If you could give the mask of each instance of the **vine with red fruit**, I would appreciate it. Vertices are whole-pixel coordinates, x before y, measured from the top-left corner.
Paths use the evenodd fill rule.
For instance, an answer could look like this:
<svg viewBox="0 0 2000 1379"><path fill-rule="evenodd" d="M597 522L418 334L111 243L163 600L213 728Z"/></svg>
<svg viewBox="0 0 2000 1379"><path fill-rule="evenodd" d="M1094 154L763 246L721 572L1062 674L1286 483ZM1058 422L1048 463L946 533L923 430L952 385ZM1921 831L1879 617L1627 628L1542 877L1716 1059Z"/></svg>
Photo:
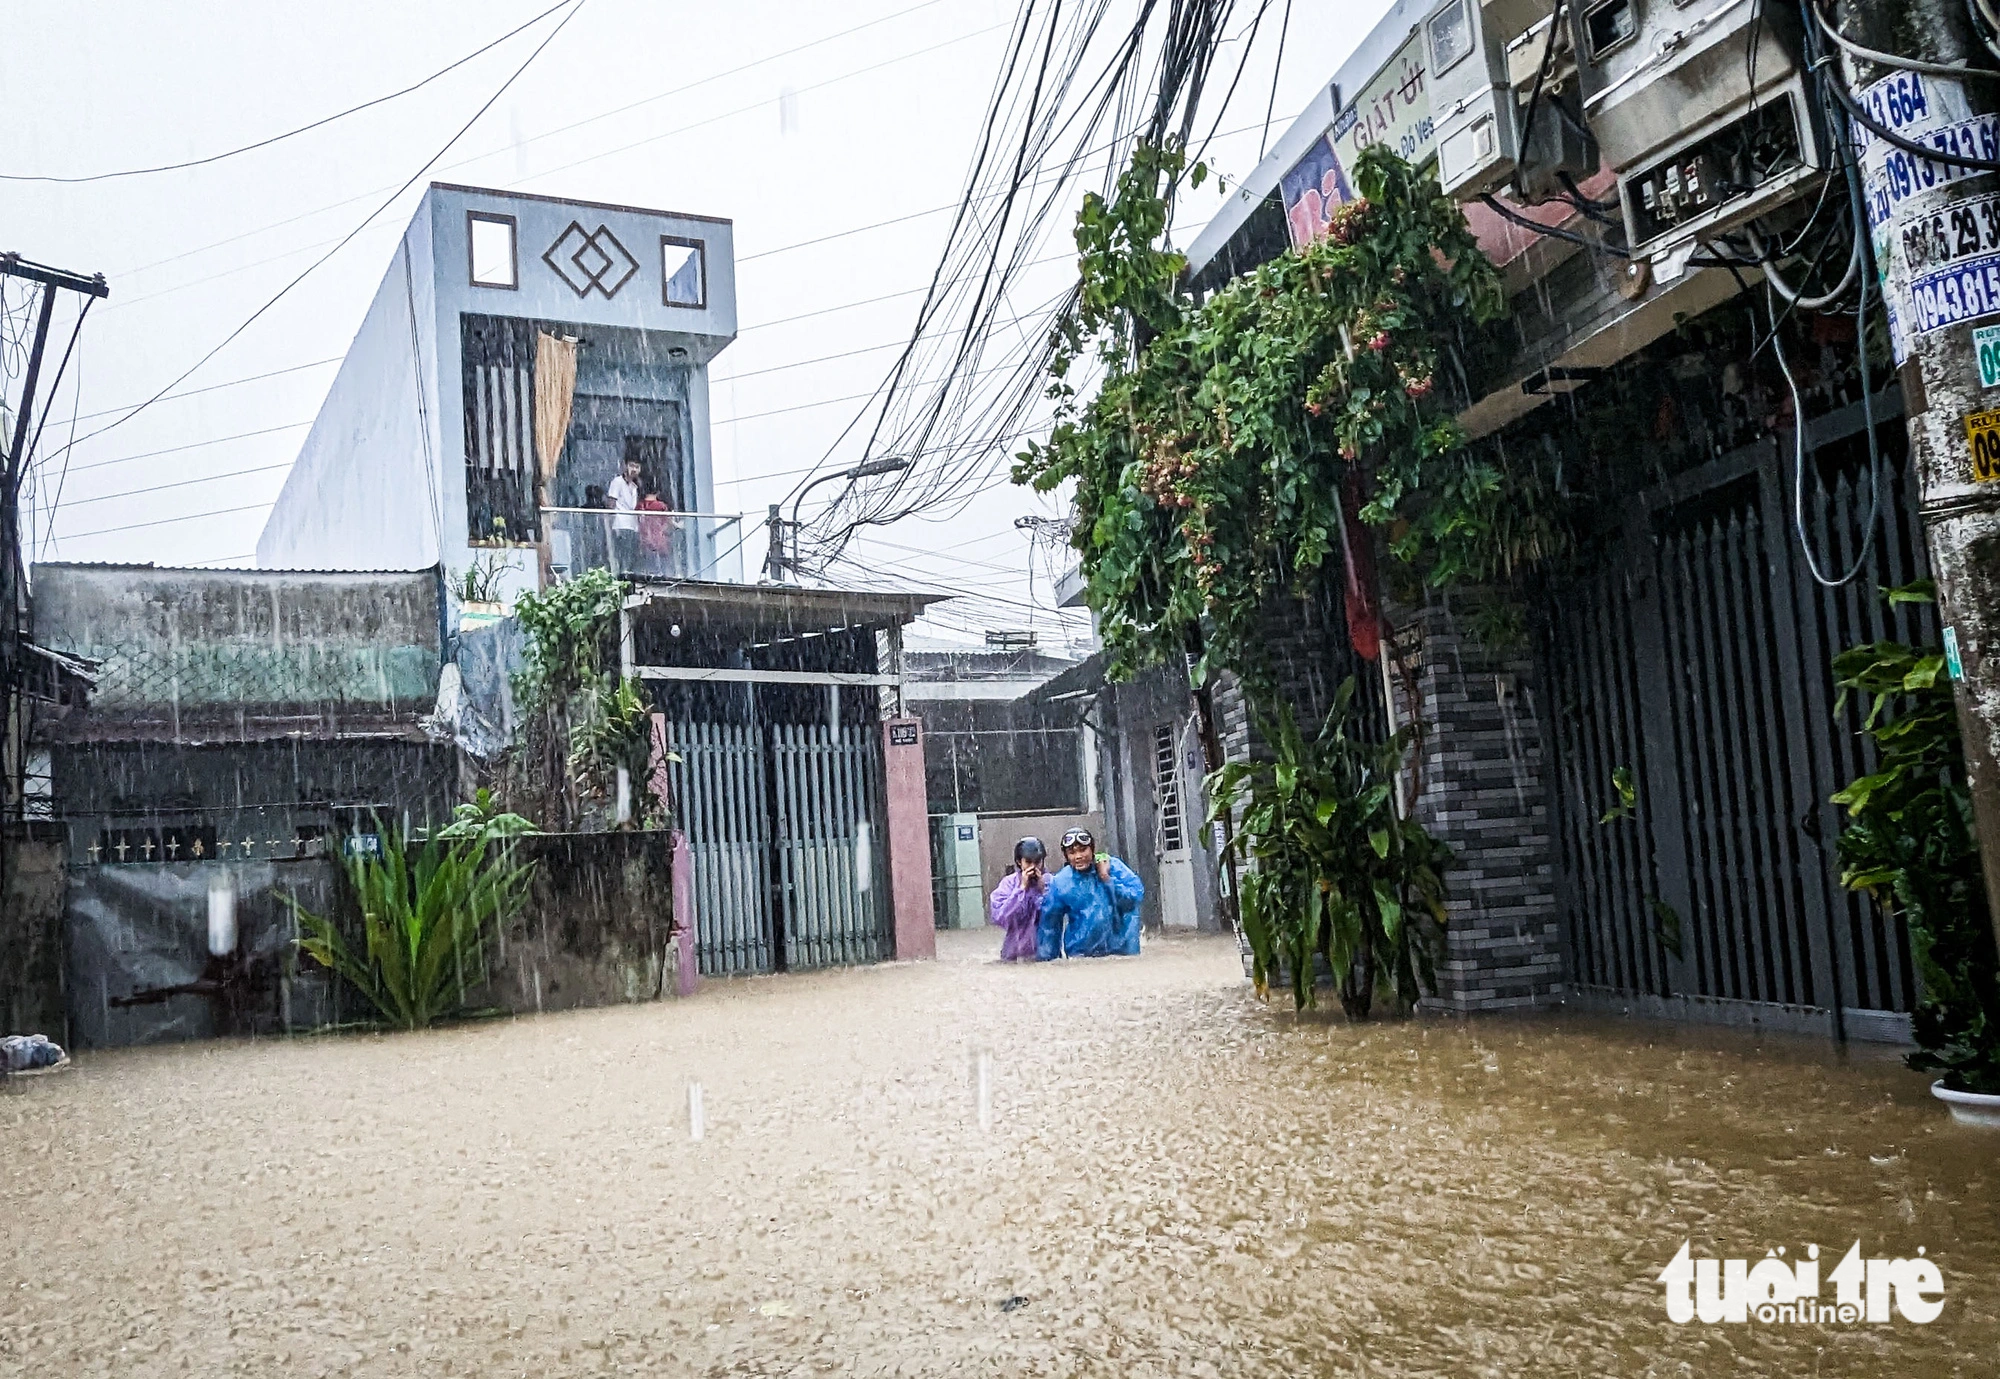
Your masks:
<svg viewBox="0 0 2000 1379"><path fill-rule="evenodd" d="M1179 288L1186 259L1158 246L1183 163L1177 149L1140 148L1110 199L1087 197L1076 228L1083 282L1078 311L1061 326L1050 391L1060 414L1049 439L1022 453L1014 477L1044 491L1075 482L1076 536L1087 591L1116 676L1202 646L1203 665L1262 679L1260 617L1275 596L1301 592L1344 541L1340 501L1351 470L1360 481L1362 522L1392 526L1391 552L1437 582L1484 575L1496 556L1482 545L1505 477L1470 452L1437 386L1442 343L1497 317L1505 304L1498 275L1435 182L1380 146L1364 152L1353 170L1361 198L1337 210L1323 239L1275 258L1198 305ZM1097 390L1082 398L1070 378L1079 360L1096 364Z"/></svg>

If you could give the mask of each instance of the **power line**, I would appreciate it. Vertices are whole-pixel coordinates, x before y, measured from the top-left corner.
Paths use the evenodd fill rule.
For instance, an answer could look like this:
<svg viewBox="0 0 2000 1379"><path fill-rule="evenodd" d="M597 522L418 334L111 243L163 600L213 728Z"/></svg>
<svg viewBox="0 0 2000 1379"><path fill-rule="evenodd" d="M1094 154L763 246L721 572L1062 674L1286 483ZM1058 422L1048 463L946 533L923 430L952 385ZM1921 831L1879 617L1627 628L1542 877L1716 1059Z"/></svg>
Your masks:
<svg viewBox="0 0 2000 1379"><path fill-rule="evenodd" d="M74 177L0 173L0 180L66 184L82 184L201 167L273 145L417 91L503 43L554 13L571 0L560 0L556 4L506 33L412 85L274 136L217 154L184 162Z"/></svg>
<svg viewBox="0 0 2000 1379"><path fill-rule="evenodd" d="M510 189L653 143L697 130L722 121L763 109L769 104L769 100L761 100L653 135L616 148L597 152L571 162L544 169L502 185L500 189ZM875 72L981 36L1001 26L989 26L861 68L834 76L800 89L803 92L817 90ZM209 276L155 292L126 298L121 305L130 306L210 282L306 252L320 246L314 245L288 251L250 264L238 265ZM365 198L355 197L323 209L334 209ZM276 228L287 221L266 228Z"/></svg>
<svg viewBox="0 0 2000 1379"><path fill-rule="evenodd" d="M251 325L317 268L327 261L393 204L397 198L420 178L489 110L580 11L587 0L570 0L571 9L556 26L457 132L392 194L341 240L289 282L233 330L218 344L175 379L146 401L112 422L68 443L63 449L65 454L77 444L121 425L165 396L246 331Z"/></svg>
<svg viewBox="0 0 2000 1379"><path fill-rule="evenodd" d="M267 510L275 504L275 500L183 515L175 517L158 519L72 534L62 540L79 540L95 536L141 529L212 517L257 510Z"/></svg>
<svg viewBox="0 0 2000 1379"><path fill-rule="evenodd" d="M182 445L74 466L77 472L180 452L201 447L311 426L312 419L192 442ZM769 368L723 378L712 378L710 383L732 382L742 378L834 360L893 347L902 343L901 339L884 344L819 356L814 356ZM780 318L740 329L738 334L765 326L788 324L796 321L915 294L926 289L917 288L902 292L834 306L786 318ZM208 388L175 394L162 400L174 400L304 369L342 361L343 356L327 359L219 383ZM830 403L852 401L862 394L830 400L826 403L812 403L765 412L744 414L711 422L711 427ZM1065 260L1069 255L1054 255L1037 262L1046 264ZM109 414L120 409L109 409L96 413L83 415L82 419ZM1031 312L1012 318L1017 321L1031 318L1035 313ZM793 471L784 471L786 475L806 473L806 468ZM85 436L71 444L79 443L91 437Z"/></svg>
<svg viewBox="0 0 2000 1379"><path fill-rule="evenodd" d="M91 464L73 466L74 472L84 472L94 469L177 453L238 440L304 428L312 425L312 421L308 420L233 434L161 449L92 462Z"/></svg>
<svg viewBox="0 0 2000 1379"><path fill-rule="evenodd" d="M924 0L920 4L856 26L653 95L624 106L511 143L503 148L494 148L445 166L444 171L455 170L629 111L688 92L723 79L926 9L943 0ZM377 189L224 238L123 272L124 276L132 276L315 216L369 199L387 188Z"/></svg>
<svg viewBox="0 0 2000 1379"><path fill-rule="evenodd" d="M243 377L175 394L162 400L169 401L196 396L252 382L323 366L342 362L345 356L334 356L328 358ZM122 404L117 406L78 416L77 421L85 420L116 413L137 404Z"/></svg>
<svg viewBox="0 0 2000 1379"><path fill-rule="evenodd" d="M123 490L70 501L69 507L73 509L88 504L127 498L179 488L290 468L294 461L285 461L217 474L207 475L139 488Z"/></svg>
<svg viewBox="0 0 2000 1379"><path fill-rule="evenodd" d="M1023 0L955 219L907 345L878 389L829 449L826 458L872 415L862 457L922 453L940 457L928 464L906 466L874 482L849 486L822 516L828 529L809 538L814 559L830 561L862 526L889 524L923 511L966 503L966 490L990 467L992 446L976 439L1019 428L1046 389L1047 365L1056 346L1051 331L1038 349L1009 351L1017 362L1011 379L1000 389L972 388L995 333L995 305L1047 234L1064 188L1082 171L1093 143L1108 130L1120 146L1130 133L1148 144L1188 147L1205 84L1238 0L1170 0L1161 34L1151 33L1158 6L1143 4L1129 31L1116 37L1112 61L1079 88L1086 61L1110 10L1110 0L1087 0L1066 10L1059 0ZM942 383L912 382L935 374L934 359L947 362ZM1078 299L1074 288L1054 317L1066 320ZM947 435L976 443L938 447L932 442ZM1054 190L1028 199L1021 195L1047 180ZM1115 157L1104 178L1107 195L1115 179ZM985 202L998 203L992 213L974 210Z"/></svg>

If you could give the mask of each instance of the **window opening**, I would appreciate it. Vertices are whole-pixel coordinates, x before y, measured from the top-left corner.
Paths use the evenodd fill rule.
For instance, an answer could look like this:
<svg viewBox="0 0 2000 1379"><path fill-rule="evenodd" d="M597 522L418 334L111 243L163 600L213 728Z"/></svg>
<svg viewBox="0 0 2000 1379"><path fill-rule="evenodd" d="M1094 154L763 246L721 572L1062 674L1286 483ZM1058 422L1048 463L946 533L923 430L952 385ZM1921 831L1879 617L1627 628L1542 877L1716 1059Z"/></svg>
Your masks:
<svg viewBox="0 0 2000 1379"><path fill-rule="evenodd" d="M662 254L664 303L669 306L701 309L706 307L705 246L704 241L662 236Z"/></svg>
<svg viewBox="0 0 2000 1379"><path fill-rule="evenodd" d="M516 223L513 217L479 212L468 212L470 282L475 286L513 290L518 287Z"/></svg>

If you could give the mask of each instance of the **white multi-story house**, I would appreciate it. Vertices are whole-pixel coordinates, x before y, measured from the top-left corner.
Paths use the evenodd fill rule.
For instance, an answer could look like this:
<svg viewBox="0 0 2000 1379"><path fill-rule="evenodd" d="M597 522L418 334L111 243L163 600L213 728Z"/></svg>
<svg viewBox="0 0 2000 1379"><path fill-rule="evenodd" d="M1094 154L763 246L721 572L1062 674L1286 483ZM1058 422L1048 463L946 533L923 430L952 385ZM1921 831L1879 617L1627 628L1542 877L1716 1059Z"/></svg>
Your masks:
<svg viewBox="0 0 2000 1379"><path fill-rule="evenodd" d="M258 541L260 566L321 569L442 567L456 573L479 559L508 564L503 597L574 568L621 558L613 520L593 512L630 458L665 507L688 518L649 520L643 549L623 551L628 573L737 580L746 533L714 512L706 368L736 334L732 225L724 219L433 183L410 223Z"/></svg>

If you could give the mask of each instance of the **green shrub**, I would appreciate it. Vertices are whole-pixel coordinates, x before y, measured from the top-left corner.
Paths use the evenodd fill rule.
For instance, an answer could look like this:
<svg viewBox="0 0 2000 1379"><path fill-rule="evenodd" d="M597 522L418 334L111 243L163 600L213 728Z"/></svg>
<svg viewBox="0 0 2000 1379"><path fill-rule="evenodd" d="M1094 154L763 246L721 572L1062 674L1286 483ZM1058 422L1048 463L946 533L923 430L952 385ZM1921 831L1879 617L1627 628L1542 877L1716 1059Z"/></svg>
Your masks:
<svg viewBox="0 0 2000 1379"><path fill-rule="evenodd" d="M1403 1012L1436 986L1435 963L1441 953L1445 922L1443 873L1450 849L1396 809L1397 770L1410 740L1408 728L1377 745L1350 735L1356 681L1344 682L1317 737L1305 740L1287 707L1281 704L1275 732L1263 730L1276 756L1269 762L1230 763L1208 777L1212 822L1242 807L1242 821L1230 844L1253 865L1240 880L1241 922L1253 955L1253 978L1261 994L1279 970L1289 971L1296 1008L1314 1005L1314 959L1322 956L1336 979L1343 1008L1352 1018L1366 1018L1379 992Z"/></svg>
<svg viewBox="0 0 2000 1379"><path fill-rule="evenodd" d="M1851 821L1837 840L1844 885L1865 892L1888 913L1900 915L1908 926L1914 961L1923 990L1912 1021L1918 1049L1908 1060L1913 1068L1941 1072L1945 1085L1956 1090L2000 1095L2000 955L1990 921L1968 792L1954 696L1941 651L1881 641L1848 649L1833 661L1841 710L1850 691L1872 699L1861 730L1879 749L1876 770L1853 781L1831 799L1847 806ZM1926 581L1885 592L1892 602L1929 602L1933 587Z"/></svg>

